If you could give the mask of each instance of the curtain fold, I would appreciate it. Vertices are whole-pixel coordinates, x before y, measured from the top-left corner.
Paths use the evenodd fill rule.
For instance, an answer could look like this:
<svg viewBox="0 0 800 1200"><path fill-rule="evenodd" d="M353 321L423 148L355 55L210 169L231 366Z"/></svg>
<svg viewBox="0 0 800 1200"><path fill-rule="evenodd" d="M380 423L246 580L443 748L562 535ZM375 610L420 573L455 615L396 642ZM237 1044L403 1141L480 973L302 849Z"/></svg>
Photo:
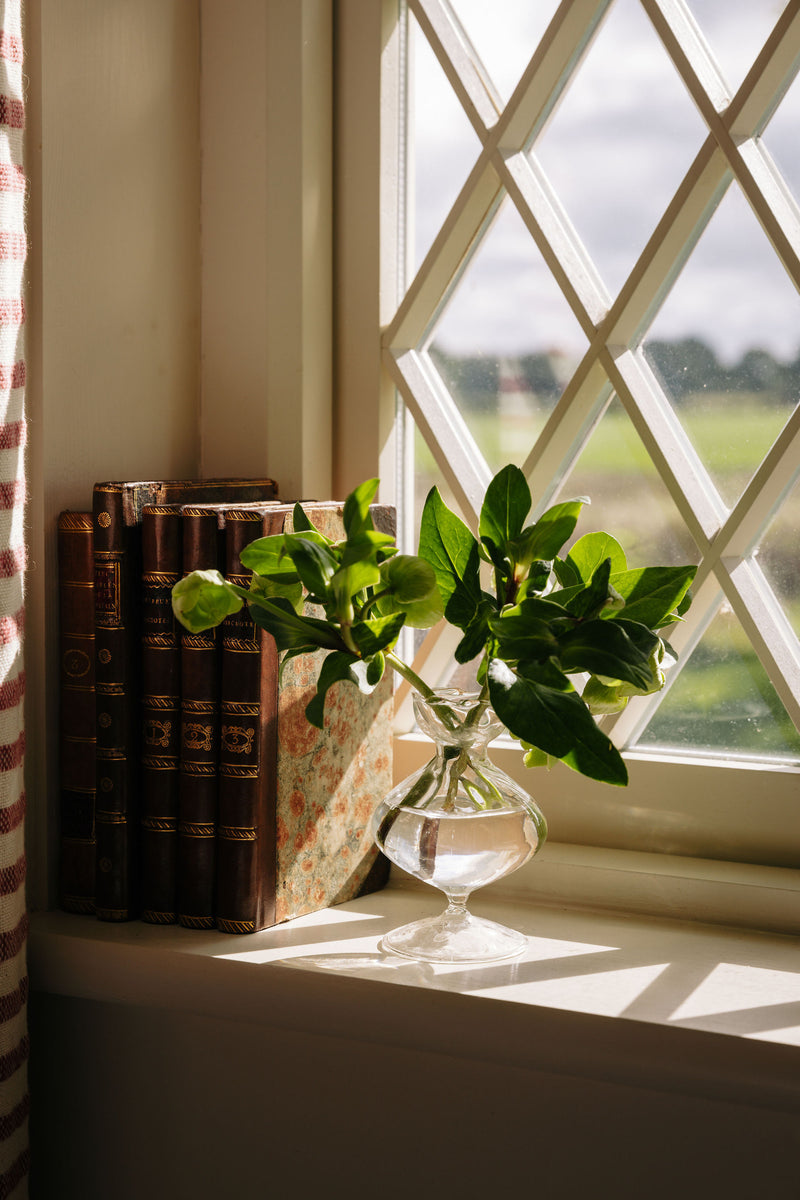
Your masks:
<svg viewBox="0 0 800 1200"><path fill-rule="evenodd" d="M25 178L23 160L24 105L21 0L0 0L0 1199L26 1197L29 1162L27 1062L28 1058L25 875L24 823L25 805L23 766L25 742L23 707L25 682L23 658L25 537L24 410L25 361L24 352Z"/></svg>

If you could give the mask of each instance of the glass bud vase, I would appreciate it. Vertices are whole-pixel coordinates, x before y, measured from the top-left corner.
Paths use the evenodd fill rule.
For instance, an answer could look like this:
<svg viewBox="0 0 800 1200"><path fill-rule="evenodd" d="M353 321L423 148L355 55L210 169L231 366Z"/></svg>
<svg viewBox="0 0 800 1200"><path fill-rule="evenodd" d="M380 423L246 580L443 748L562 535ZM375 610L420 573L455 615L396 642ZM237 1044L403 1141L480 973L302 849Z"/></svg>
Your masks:
<svg viewBox="0 0 800 1200"><path fill-rule="evenodd" d="M394 930L383 939L384 947L405 956L429 962L452 963L480 962L511 957L521 952L527 941L522 934L469 913L466 903L471 893L510 874L529 860L546 838L546 821L533 799L488 758L487 746L503 729L502 723L478 695L442 689L433 701L414 694L414 705L419 726L434 742L435 754L427 764L396 786L376 809L371 830L376 842L390 861L416 878L442 891L448 902L444 913Z"/></svg>

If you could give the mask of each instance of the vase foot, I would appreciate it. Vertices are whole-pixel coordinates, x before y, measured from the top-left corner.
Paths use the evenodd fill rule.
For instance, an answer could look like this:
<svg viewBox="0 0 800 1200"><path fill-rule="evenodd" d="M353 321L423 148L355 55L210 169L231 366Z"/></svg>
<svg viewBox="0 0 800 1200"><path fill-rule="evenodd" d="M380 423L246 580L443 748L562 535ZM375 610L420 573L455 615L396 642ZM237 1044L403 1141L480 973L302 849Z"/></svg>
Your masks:
<svg viewBox="0 0 800 1200"><path fill-rule="evenodd" d="M423 919L395 929L382 939L381 948L409 958L436 963L479 963L515 957L523 951L528 939L518 932L483 918L477 917L465 910L457 914L447 911L442 915Z"/></svg>

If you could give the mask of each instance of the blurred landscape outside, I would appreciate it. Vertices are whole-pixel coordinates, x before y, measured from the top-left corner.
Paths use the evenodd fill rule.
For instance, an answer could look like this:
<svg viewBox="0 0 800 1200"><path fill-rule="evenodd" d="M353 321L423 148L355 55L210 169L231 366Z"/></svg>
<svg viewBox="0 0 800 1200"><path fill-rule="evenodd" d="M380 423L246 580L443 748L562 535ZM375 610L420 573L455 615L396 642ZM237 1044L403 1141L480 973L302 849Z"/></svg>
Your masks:
<svg viewBox="0 0 800 1200"><path fill-rule="evenodd" d="M643 339L643 353L728 511L734 506L800 398L800 298L735 182L730 186ZM706 134L703 125L637 0L617 0L569 89L533 150L592 257L611 297L622 284ZM493 473L508 461L522 466L587 347L586 339L515 208L507 197L427 340L429 358ZM637 745L687 751L716 751L749 757L800 760L800 737L731 608L723 602ZM603 527L620 538L632 566L699 561L699 551L618 397L614 396L565 479L559 496L590 496L577 533ZM411 275L422 261L477 155L478 142L421 32L412 28L413 62L411 166L414 176L415 235ZM491 20L478 0L456 0L453 6L484 62L504 63L503 47L514 47L514 78L494 79L506 99L552 13L511 0L492 6ZM754 552L796 635L800 635L800 482L796 482L765 526ZM743 48L750 62L726 60L733 85L742 77L781 10L781 3L758 6L761 24L754 42L752 4L696 0L694 7L711 45ZM796 138L800 93L795 82L763 134L795 195L800 178ZM433 455L418 433L415 437L416 518L430 486L436 482L451 505Z"/></svg>

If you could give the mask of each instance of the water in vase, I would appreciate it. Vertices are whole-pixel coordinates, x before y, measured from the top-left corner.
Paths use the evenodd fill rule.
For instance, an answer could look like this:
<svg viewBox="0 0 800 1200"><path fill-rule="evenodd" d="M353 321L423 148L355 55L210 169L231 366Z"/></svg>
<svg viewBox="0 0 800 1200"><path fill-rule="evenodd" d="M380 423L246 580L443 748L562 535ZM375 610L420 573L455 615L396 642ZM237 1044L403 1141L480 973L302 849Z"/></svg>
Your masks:
<svg viewBox="0 0 800 1200"><path fill-rule="evenodd" d="M447 813L441 810L398 809L393 823L383 842L386 854L398 866L417 878L447 893L466 893L495 882L523 865L539 847L540 834L534 821L525 809Z"/></svg>

